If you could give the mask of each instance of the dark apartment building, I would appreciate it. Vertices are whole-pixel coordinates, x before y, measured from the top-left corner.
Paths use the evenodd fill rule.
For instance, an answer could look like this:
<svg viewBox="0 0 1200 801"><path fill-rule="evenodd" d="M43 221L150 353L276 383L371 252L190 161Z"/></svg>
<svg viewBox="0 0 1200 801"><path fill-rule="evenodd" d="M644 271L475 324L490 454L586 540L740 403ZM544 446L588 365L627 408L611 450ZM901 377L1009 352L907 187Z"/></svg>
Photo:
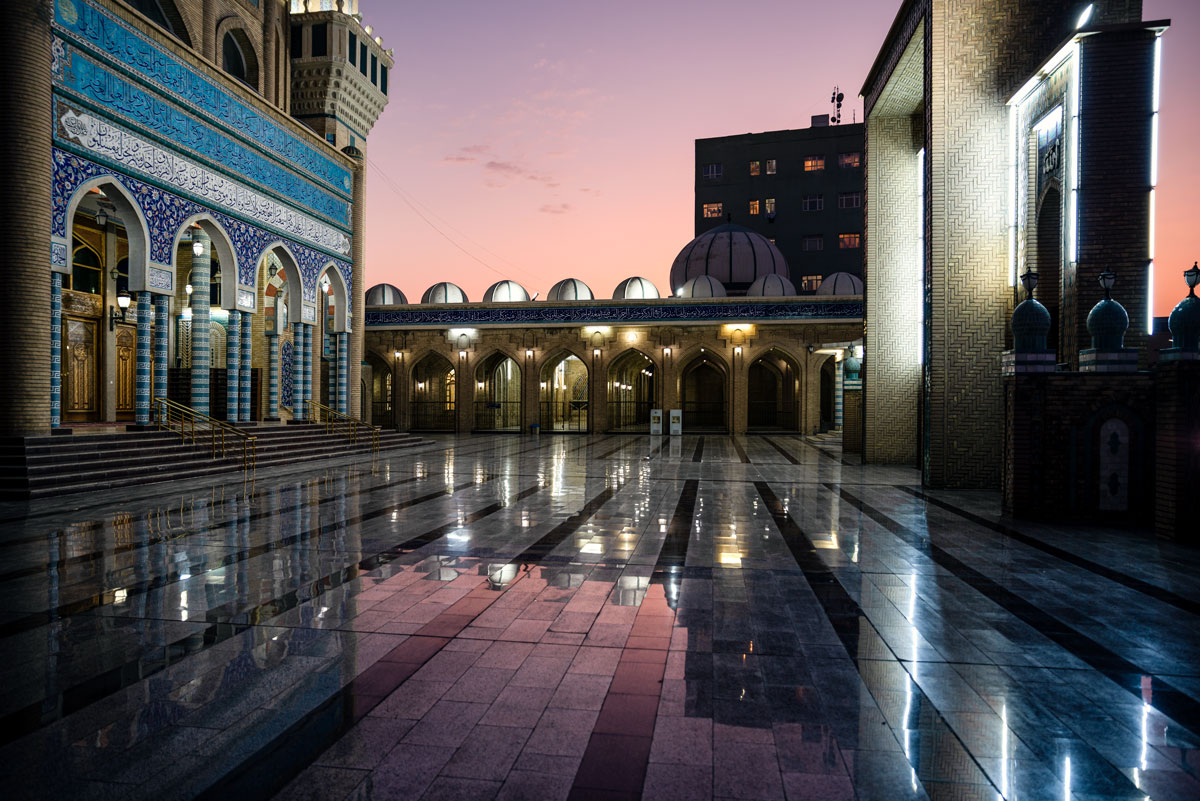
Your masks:
<svg viewBox="0 0 1200 801"><path fill-rule="evenodd" d="M828 125L828 115L814 116L810 128L697 139L695 143L695 236L728 221L750 228L772 240L787 259L793 282L800 293L813 292L825 276L842 271L862 276L862 251L864 182L864 124Z"/></svg>

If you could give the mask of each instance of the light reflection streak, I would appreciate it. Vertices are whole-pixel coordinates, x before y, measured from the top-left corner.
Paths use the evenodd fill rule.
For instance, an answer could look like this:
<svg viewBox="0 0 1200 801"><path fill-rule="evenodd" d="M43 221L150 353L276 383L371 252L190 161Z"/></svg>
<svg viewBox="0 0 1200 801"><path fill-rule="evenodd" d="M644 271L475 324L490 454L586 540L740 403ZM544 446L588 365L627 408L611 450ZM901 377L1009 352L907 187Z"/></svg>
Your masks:
<svg viewBox="0 0 1200 801"><path fill-rule="evenodd" d="M1064 772L1064 797L1065 801L1071 801L1071 760L1069 755L1065 757Z"/></svg>

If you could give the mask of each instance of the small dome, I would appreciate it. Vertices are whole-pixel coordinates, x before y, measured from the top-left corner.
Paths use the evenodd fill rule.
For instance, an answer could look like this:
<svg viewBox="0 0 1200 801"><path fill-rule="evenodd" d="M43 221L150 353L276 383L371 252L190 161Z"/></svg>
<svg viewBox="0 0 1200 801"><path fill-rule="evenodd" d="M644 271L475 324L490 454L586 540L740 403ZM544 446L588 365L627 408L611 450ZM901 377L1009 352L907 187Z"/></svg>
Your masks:
<svg viewBox="0 0 1200 801"><path fill-rule="evenodd" d="M408 304L408 302L402 291L393 285L384 283L371 287L365 294L365 306L383 306Z"/></svg>
<svg viewBox="0 0 1200 801"><path fill-rule="evenodd" d="M729 292L742 295L757 277L771 274L788 275L788 267L782 254L767 238L742 226L726 224L714 228L696 237L681 250L673 262L670 273L670 285L674 293L689 280L699 276L710 276L722 283Z"/></svg>
<svg viewBox="0 0 1200 801"><path fill-rule="evenodd" d="M1102 352L1114 352L1124 350L1123 336L1129 326L1128 313L1118 301L1105 299L1096 304L1088 314L1086 325L1092 340L1092 348Z"/></svg>
<svg viewBox="0 0 1200 801"><path fill-rule="evenodd" d="M861 360L855 357L851 351L849 356L844 359L843 363L844 379L852 381L856 381L860 379L861 364Z"/></svg>
<svg viewBox="0 0 1200 801"><path fill-rule="evenodd" d="M835 272L824 278L814 294L821 295L834 296L851 295L862 295L864 285L862 279L852 273L844 272Z"/></svg>
<svg viewBox="0 0 1200 801"><path fill-rule="evenodd" d="M595 297L589 287L580 279L568 278L555 283L548 293L547 300L552 301L564 301L591 300Z"/></svg>
<svg viewBox="0 0 1200 801"><path fill-rule="evenodd" d="M504 280L491 285L485 292L482 302L521 302L530 300L528 293L520 284L510 280Z"/></svg>
<svg viewBox="0 0 1200 801"><path fill-rule="evenodd" d="M612 299L655 299L660 298L660 294L656 286L650 280L640 277L632 277L626 279L617 285L613 292Z"/></svg>
<svg viewBox="0 0 1200 801"><path fill-rule="evenodd" d="M421 300L421 304L441 304L464 303L469 302L465 292L455 284L450 282L439 282L427 289Z"/></svg>
<svg viewBox="0 0 1200 801"><path fill-rule="evenodd" d="M685 298L721 298L727 295L724 285L713 276L703 275L688 280L678 291L678 296Z"/></svg>
<svg viewBox="0 0 1200 801"><path fill-rule="evenodd" d="M1194 353L1200 351L1200 298L1196 298L1193 289L1189 295L1180 302L1171 313L1168 320L1168 326L1173 338L1173 346L1182 350Z"/></svg>
<svg viewBox="0 0 1200 801"><path fill-rule="evenodd" d="M796 290L793 284L787 277L776 274L772 274L758 277L746 291L746 296L759 297L788 297L796 295Z"/></svg>
<svg viewBox="0 0 1200 801"><path fill-rule="evenodd" d="M1015 308L1011 321L1015 353L1033 353L1047 351L1047 336L1051 327L1051 316L1046 307L1034 298L1029 297Z"/></svg>

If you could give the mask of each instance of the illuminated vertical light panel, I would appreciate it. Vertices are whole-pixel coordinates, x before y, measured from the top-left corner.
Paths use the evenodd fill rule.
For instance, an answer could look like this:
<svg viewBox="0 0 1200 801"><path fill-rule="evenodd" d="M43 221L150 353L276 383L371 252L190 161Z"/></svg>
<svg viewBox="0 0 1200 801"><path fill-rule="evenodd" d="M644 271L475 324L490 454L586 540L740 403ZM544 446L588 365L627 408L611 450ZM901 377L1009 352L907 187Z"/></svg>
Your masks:
<svg viewBox="0 0 1200 801"><path fill-rule="evenodd" d="M1009 144L1010 148L1009 183L1009 286L1015 286L1017 278L1017 231L1018 223L1017 192L1019 161L1017 137L1017 109L1016 105L1010 105L1008 110L1009 122Z"/></svg>
<svg viewBox="0 0 1200 801"><path fill-rule="evenodd" d="M1148 335L1153 333L1155 246L1156 230L1156 190L1158 175L1158 150L1162 40L1160 31L1154 42L1152 103L1150 151L1149 227L1147 289L1147 302L1146 323Z"/></svg>
<svg viewBox="0 0 1200 801"><path fill-rule="evenodd" d="M1069 183L1068 232L1068 260L1073 263L1078 263L1078 220L1079 158L1080 77L1081 66L1079 45L1077 41L1071 45L1072 63L1070 84L1069 135L1070 145L1068 154L1069 160L1067 175Z"/></svg>
<svg viewBox="0 0 1200 801"><path fill-rule="evenodd" d="M924 281L925 251L925 186L924 182L925 172L925 149L923 148L917 153L917 202L918 206L917 247L918 258L917 285L920 289L917 295L916 319L918 326L917 349L917 365L923 364L924 334Z"/></svg>

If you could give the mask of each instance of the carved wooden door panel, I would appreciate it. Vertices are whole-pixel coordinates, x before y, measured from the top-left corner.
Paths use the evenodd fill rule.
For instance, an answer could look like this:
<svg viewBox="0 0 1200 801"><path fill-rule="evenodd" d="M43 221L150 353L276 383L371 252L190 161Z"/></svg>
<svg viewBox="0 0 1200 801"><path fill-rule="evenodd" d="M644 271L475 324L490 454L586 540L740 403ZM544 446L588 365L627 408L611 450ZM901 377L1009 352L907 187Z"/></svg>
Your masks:
<svg viewBox="0 0 1200 801"><path fill-rule="evenodd" d="M136 326L118 325L116 335L116 413L119 418L132 418L135 411L136 335Z"/></svg>
<svg viewBox="0 0 1200 801"><path fill-rule="evenodd" d="M100 409L98 390L99 384L98 323L94 320L86 320L67 317L64 321L66 332L66 350L62 374L64 382L63 393L63 412L66 421L94 421L99 419Z"/></svg>

